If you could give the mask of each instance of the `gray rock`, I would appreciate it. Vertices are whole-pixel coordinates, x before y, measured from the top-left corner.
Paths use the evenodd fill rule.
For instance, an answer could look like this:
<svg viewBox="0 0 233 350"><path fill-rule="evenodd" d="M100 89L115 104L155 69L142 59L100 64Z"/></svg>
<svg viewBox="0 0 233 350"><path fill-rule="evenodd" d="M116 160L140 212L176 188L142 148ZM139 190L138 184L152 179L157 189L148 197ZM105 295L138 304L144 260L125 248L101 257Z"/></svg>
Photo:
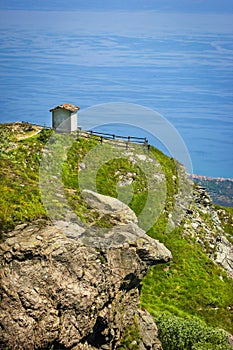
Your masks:
<svg viewBox="0 0 233 350"><path fill-rule="evenodd" d="M152 344L147 349L158 349L154 346L156 339L155 326L152 321L145 321L149 318L136 309L139 302L139 284L150 265L165 262L171 259L171 253L161 244L146 236L143 230L137 228L135 224L122 225L109 230L109 235L116 235L120 232L124 238L117 246L102 247L86 246L78 239L74 238L75 227L69 228L61 222L59 228L55 226L47 226L40 228L36 225L18 228L10 233L8 237L0 246L1 284L0 306L1 310L0 321L0 348L9 348L13 350L25 350L50 348L53 344L64 349L116 349L124 332L135 320L135 315L139 315L142 332L147 333L142 336L143 344ZM67 237L67 231L70 237L70 229L73 233L71 238Z"/></svg>
<svg viewBox="0 0 233 350"><path fill-rule="evenodd" d="M228 272L229 276L233 278L233 246L230 241L227 240L226 237L222 236L221 238L217 240L217 249L215 261L223 267Z"/></svg>
<svg viewBox="0 0 233 350"><path fill-rule="evenodd" d="M83 226L79 225L76 223L60 220L56 220L58 221L54 221L55 226L58 230L65 231L66 236L70 238L78 238L85 232L86 228Z"/></svg>
<svg viewBox="0 0 233 350"><path fill-rule="evenodd" d="M192 213L192 216L186 215L184 222L184 234L196 238L198 243L202 246L202 248L208 255L211 259L213 261L223 268L227 273L229 277L233 278L233 244L227 239L228 235L226 234L221 226L221 222L216 211L214 206L211 202L210 198L204 187L196 186L193 192L193 197L194 201L187 210Z"/></svg>
<svg viewBox="0 0 233 350"><path fill-rule="evenodd" d="M94 192L90 190L84 190L83 189L82 194L83 197L90 207L95 209L100 212L100 213L106 215L106 214L110 215L118 224L124 223L122 224L131 223L137 223L138 221L136 214L125 204L117 199L112 197L107 196Z"/></svg>
<svg viewBox="0 0 233 350"><path fill-rule="evenodd" d="M141 337L141 341L139 347L140 350L162 350L162 347L160 342L158 339L158 331L156 326L151 315L145 310L138 309L138 313L137 317L139 328L139 332Z"/></svg>

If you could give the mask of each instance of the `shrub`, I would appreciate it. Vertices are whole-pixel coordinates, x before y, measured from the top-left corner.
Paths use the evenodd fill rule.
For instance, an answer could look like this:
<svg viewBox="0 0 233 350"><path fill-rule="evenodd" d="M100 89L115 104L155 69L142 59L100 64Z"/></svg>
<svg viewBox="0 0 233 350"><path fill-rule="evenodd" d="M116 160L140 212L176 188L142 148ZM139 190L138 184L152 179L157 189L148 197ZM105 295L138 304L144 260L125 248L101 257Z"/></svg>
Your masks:
<svg viewBox="0 0 233 350"><path fill-rule="evenodd" d="M38 140L44 144L47 142L51 135L52 135L53 131L54 130L50 129L43 128L39 134L38 139Z"/></svg>
<svg viewBox="0 0 233 350"><path fill-rule="evenodd" d="M222 330L206 326L206 325L199 320L195 318L183 318L167 314L161 314L155 317L155 321L158 327L158 336L163 346L163 350L209 350L213 349L224 350L230 349L226 333Z"/></svg>
<svg viewBox="0 0 233 350"><path fill-rule="evenodd" d="M213 345L209 343L198 343L193 346L192 350L232 350L232 346L228 345Z"/></svg>

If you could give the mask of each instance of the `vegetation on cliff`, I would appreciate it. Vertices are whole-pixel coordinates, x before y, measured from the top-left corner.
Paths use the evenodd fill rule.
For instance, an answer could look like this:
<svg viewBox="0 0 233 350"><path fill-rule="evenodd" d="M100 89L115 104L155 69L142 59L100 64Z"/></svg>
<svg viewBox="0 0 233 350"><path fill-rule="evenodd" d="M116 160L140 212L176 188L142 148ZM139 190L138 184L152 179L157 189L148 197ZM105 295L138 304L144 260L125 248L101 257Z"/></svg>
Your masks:
<svg viewBox="0 0 233 350"><path fill-rule="evenodd" d="M179 180L176 161L166 156L158 150L152 147L151 151L161 165L165 177L166 193L164 207L155 223L148 232L150 236L159 240L166 245L173 255L173 261L165 265L156 266L149 271L142 284L141 306L146 308L156 319L159 327L165 327L161 317L180 317L186 326L196 320L207 326L217 327L232 332L232 297L233 283L224 270L212 262L195 238L184 235L184 222L176 228L167 232L166 228L169 220L169 215L173 210L178 192ZM38 130L25 123L17 125L15 124L1 125L0 130L1 149L0 166L0 230L6 237L8 231L12 230L17 224L40 219L41 224L49 218L42 202L39 186L39 171L42 152L53 131L44 129ZM96 187L99 193L115 197L119 196L121 190L121 199L124 200L124 187L133 186L133 196L128 204L137 215L141 212L148 195L148 181L141 168L124 158L120 158L106 163L99 169L96 179ZM81 137L74 141L72 146L63 165L62 174L66 199L69 205L83 222L89 222L92 226L111 227L112 223L108 216L100 216L96 210L91 209L83 199L79 186L78 174L86 155L99 142L94 138L89 139ZM226 215L225 208L218 208L224 227L229 235L232 235L232 213L228 210ZM175 349L196 349L193 342L192 346L184 345ZM121 189L118 185L122 177L128 180ZM62 212L56 210L54 214L59 220L62 216ZM164 336L164 344L168 341L160 328L161 340ZM56 183L57 177L55 173L50 184ZM62 135L57 135L62 144ZM54 203L57 209L60 203ZM216 343L220 349L221 343Z"/></svg>

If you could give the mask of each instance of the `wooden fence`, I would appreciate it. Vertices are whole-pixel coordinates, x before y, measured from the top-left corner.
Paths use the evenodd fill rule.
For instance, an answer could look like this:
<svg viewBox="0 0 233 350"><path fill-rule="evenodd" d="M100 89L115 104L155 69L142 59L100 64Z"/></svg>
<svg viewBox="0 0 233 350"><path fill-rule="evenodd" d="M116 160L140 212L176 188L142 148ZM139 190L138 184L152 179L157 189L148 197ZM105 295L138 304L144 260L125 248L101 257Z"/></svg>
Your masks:
<svg viewBox="0 0 233 350"><path fill-rule="evenodd" d="M112 142L117 141L117 145L119 146L123 146L127 149L128 149L130 144L140 144L149 150L150 150L150 146L146 137L126 136L108 133L99 132L90 130L86 131L78 131L76 136L92 137L92 136L99 140L101 144L105 141L106 142Z"/></svg>
<svg viewBox="0 0 233 350"><path fill-rule="evenodd" d="M148 140L146 137L126 136L108 133L99 132L90 130L86 131L81 129L82 128L77 128L76 133L77 133L77 137L84 137L88 138L93 136L94 137L99 140L101 144L105 141L105 142L110 141L111 143L115 141L118 141L117 145L119 146L123 146L127 149L128 149L130 144L140 144L145 147L149 152L150 148L150 143L149 145ZM45 125L43 125L37 124L29 122L22 121L22 123L42 127L46 129L51 129L53 128Z"/></svg>

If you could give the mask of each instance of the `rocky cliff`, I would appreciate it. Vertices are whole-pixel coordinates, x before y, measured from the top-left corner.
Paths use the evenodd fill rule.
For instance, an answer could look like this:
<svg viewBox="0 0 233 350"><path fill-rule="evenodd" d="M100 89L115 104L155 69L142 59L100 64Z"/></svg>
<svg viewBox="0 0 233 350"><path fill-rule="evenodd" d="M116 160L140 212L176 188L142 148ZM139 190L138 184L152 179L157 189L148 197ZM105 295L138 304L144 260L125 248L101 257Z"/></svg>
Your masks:
<svg viewBox="0 0 233 350"><path fill-rule="evenodd" d="M159 337L165 349L175 348L179 350L177 335L183 333L188 349L199 341L189 325L185 332L179 323L172 331L170 321L161 325L158 321L157 312L161 316L172 313L198 317L208 325L232 331L232 278L233 262L232 239L232 224L223 208L217 212L204 188L195 187L181 165L152 147L150 152L130 146L129 149L99 145L97 140L81 137L74 143L68 154L68 158L60 168L55 165L50 174L47 170L54 161L54 155L63 162L63 155L66 143L61 134L50 140L53 152L45 146L52 132L48 130L40 131L20 123L0 127L1 156L0 161L0 232L2 236L0 248L1 282L0 348L7 349L123 349L162 349L157 337L157 329L150 315L143 309L138 308L139 298L142 305L151 312L158 325ZM164 245L146 235L142 228L170 248L174 258L167 266L154 266L143 280L141 289L141 280L150 266L166 262L171 259L171 254ZM45 176L41 181L41 162L42 152L49 157L44 164ZM208 349L217 349L215 341L211 340ZM61 177L63 181L60 187L56 185ZM40 198L44 189L44 201ZM207 329L208 334L216 331ZM204 331L201 338L206 340ZM56 137L61 143L56 144Z"/></svg>
<svg viewBox="0 0 233 350"><path fill-rule="evenodd" d="M32 225L22 224L9 234L0 247L1 271L1 290L0 347L20 350L45 349L116 349L120 347L122 338L129 327L134 326L137 331L137 336L131 341L140 349L161 349L161 345L157 337L157 328L148 312L138 309L140 286L140 282L149 267L155 264L167 262L171 259L171 254L165 246L157 241L150 238L133 222L119 225L107 230L89 228L86 232L76 224L68 225L64 222L59 222L41 227L38 222ZM94 244L99 234L108 243L108 247ZM88 242L85 246L85 234Z"/></svg>
<svg viewBox="0 0 233 350"><path fill-rule="evenodd" d="M204 187L200 186L195 186L193 193L193 200L190 205L188 210L186 211L186 215L184 221L184 228L183 235L195 238L202 248L208 255L211 259L223 268L232 279L233 277L233 245L231 242L232 236L224 231L217 211L216 211L210 198Z"/></svg>

